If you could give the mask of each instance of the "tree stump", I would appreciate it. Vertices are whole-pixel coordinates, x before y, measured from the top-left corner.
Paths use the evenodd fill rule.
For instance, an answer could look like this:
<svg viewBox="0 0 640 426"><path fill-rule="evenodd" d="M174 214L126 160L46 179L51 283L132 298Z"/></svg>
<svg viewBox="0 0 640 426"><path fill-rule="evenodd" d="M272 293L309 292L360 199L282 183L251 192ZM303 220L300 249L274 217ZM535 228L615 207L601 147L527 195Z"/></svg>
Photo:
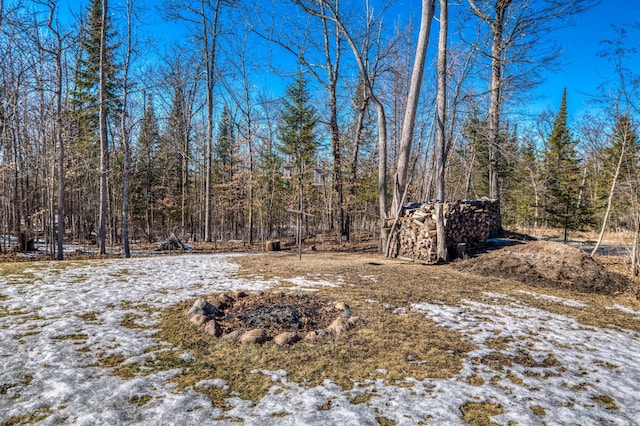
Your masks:
<svg viewBox="0 0 640 426"><path fill-rule="evenodd" d="M270 240L265 242L265 251L279 251L281 250L280 241L278 240Z"/></svg>

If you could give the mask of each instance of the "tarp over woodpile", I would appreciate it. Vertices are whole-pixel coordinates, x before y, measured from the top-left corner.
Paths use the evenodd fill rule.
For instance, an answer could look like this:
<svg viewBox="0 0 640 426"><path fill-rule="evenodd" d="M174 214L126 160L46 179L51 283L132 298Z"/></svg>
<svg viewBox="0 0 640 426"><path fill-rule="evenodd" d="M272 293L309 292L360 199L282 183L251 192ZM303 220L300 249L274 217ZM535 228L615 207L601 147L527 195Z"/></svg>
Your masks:
<svg viewBox="0 0 640 426"><path fill-rule="evenodd" d="M628 290L630 284L627 278L621 275L608 271L583 251L564 244L545 241L536 241L525 244L508 246L501 249L489 252L474 258L456 263L452 266L458 270L489 277L497 277L519 281L533 286L563 288L588 293L613 294L621 293Z"/></svg>

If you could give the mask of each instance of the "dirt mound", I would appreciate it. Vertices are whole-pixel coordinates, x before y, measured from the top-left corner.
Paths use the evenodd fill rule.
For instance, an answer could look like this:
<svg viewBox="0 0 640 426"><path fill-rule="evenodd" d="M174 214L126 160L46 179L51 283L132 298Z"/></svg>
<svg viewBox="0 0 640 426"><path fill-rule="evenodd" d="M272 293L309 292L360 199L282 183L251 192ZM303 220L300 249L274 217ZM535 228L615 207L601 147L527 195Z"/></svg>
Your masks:
<svg viewBox="0 0 640 426"><path fill-rule="evenodd" d="M505 247L455 264L453 269L489 277L497 277L519 281L534 286L562 288L588 293L613 294L624 292L629 288L629 282L625 277L607 270L582 251L564 244L544 241L536 241L529 243Z"/></svg>

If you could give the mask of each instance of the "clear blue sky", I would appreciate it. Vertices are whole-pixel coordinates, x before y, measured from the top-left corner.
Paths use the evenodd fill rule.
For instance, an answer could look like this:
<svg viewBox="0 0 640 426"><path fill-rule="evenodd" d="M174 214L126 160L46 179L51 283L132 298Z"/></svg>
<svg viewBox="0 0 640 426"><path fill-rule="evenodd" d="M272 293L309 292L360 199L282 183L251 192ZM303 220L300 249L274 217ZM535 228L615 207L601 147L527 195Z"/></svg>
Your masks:
<svg viewBox="0 0 640 426"><path fill-rule="evenodd" d="M601 0L600 4L587 12L574 18L574 25L556 31L554 35L563 50L561 60L563 64L558 70L545 72L546 80L534 91L535 97L529 105L529 111L522 112L534 114L550 107L554 110L558 108L563 88L567 87L570 120L576 118L585 111L596 107L590 101L599 93L598 88L615 77L612 61L597 55L607 49L602 40L613 39L618 35L611 26L615 25L627 29L627 43L640 50L640 0ZM143 0L149 7L144 19L151 24L145 28L156 37L178 38L179 29L177 24L163 22L153 8L160 7L161 1ZM411 16L417 19L420 13L420 0L397 0L385 19L389 25L398 20L404 20ZM62 16L67 18L70 8L75 14L88 5L89 0L60 0ZM640 74L640 52L630 56L629 67ZM118 0L111 0L111 7L122 7L122 2ZM370 4L378 4L377 0L371 0ZM433 29L437 32L437 23ZM363 0L350 0L358 2Z"/></svg>
<svg viewBox="0 0 640 426"><path fill-rule="evenodd" d="M608 58L598 57L598 54L610 48L602 41L614 39L618 36L612 24L626 29L628 47L634 46L640 51L640 0L602 0L600 4L586 13L577 17L573 26L557 31L557 38L563 48L562 59L564 64L560 70L547 73L546 81L535 91L540 95L535 107L542 109L549 105L556 111L560 103L563 87L567 88L569 119L575 118L586 110L594 108L593 97L597 95L599 86L616 79L613 64ZM629 57L628 66L640 74L640 52Z"/></svg>

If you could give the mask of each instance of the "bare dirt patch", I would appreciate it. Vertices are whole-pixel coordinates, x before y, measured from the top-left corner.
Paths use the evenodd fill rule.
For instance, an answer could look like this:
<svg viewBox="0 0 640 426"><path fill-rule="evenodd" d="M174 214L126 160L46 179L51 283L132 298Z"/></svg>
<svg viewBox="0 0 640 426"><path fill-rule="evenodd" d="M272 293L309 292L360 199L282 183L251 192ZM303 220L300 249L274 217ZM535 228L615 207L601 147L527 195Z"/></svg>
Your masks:
<svg viewBox="0 0 640 426"><path fill-rule="evenodd" d="M619 274L609 271L582 251L564 244L546 241L535 241L530 243L508 246L453 265L454 269L487 277L497 277L512 280L519 281L532 286L557 288L573 290L585 293L593 293L609 295L624 293L630 289L630 283L627 278Z"/></svg>

